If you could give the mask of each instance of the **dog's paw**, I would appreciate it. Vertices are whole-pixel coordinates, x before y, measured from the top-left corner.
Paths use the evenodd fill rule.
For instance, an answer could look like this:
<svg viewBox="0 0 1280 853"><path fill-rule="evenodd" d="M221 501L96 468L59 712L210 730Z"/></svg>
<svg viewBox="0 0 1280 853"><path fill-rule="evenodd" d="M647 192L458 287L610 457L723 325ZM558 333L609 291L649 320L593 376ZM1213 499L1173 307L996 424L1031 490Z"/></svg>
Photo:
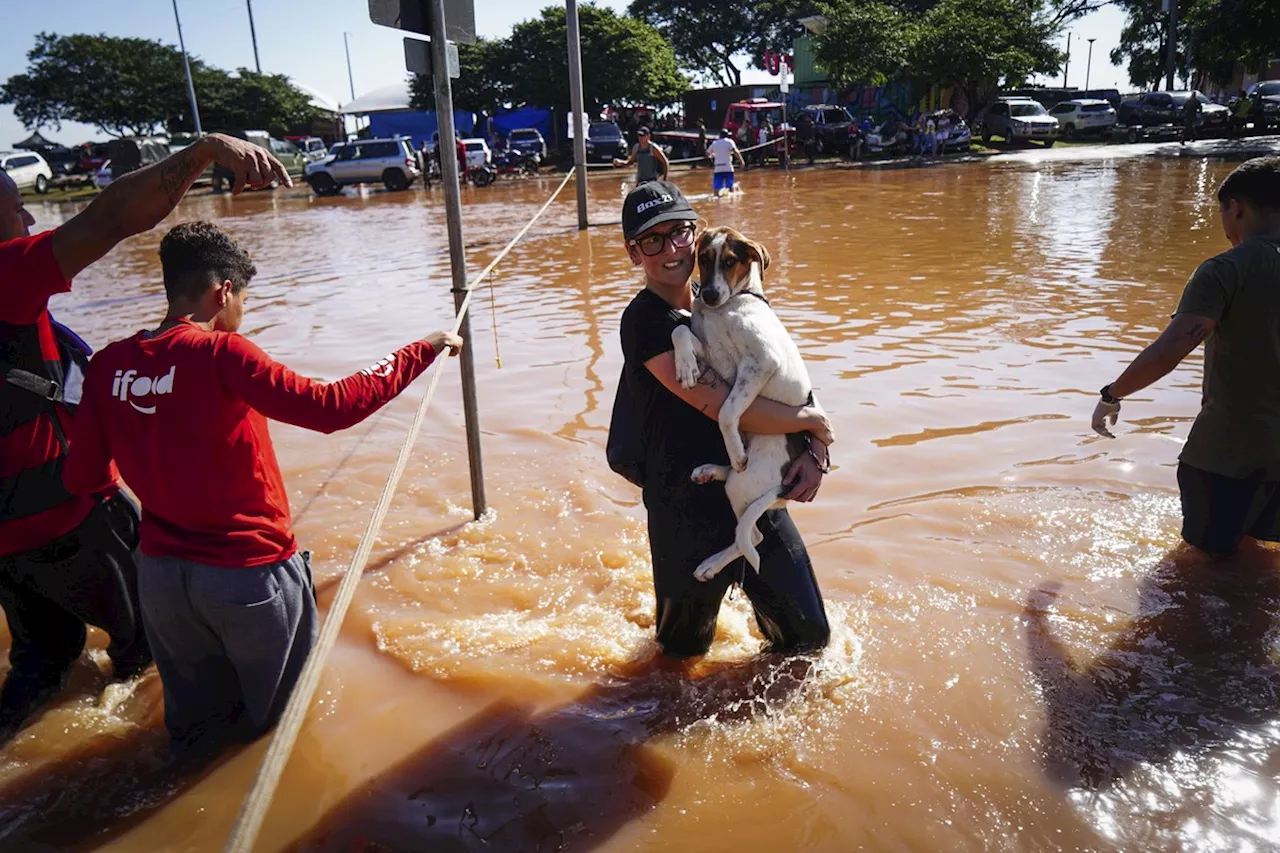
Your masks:
<svg viewBox="0 0 1280 853"><path fill-rule="evenodd" d="M725 567L710 558L702 562L695 570L694 575L696 579L702 582L707 582L713 578Z"/></svg>
<svg viewBox="0 0 1280 853"><path fill-rule="evenodd" d="M677 348L676 355L676 367L677 379L684 388L691 389L697 385L699 373L697 359L693 352L683 352Z"/></svg>
<svg viewBox="0 0 1280 853"><path fill-rule="evenodd" d="M740 473L746 470L748 463L748 456L744 449L734 448L729 451L731 465L734 471Z"/></svg>
<svg viewBox="0 0 1280 853"><path fill-rule="evenodd" d="M710 464L704 464L694 469L690 478L692 482L699 484L705 484L713 481L717 479L716 475L718 466Z"/></svg>

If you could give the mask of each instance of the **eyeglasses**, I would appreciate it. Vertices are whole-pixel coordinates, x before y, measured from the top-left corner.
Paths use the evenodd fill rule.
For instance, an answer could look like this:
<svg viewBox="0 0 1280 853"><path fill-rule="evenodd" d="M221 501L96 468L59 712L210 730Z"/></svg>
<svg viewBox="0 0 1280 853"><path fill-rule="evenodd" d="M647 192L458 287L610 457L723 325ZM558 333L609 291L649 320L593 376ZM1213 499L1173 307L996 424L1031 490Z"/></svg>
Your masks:
<svg viewBox="0 0 1280 853"><path fill-rule="evenodd" d="M655 256L661 254L664 250L666 242L669 241L674 249L683 249L692 245L695 229L694 225L684 225L664 234L652 234L633 241L633 245L637 246L645 256Z"/></svg>

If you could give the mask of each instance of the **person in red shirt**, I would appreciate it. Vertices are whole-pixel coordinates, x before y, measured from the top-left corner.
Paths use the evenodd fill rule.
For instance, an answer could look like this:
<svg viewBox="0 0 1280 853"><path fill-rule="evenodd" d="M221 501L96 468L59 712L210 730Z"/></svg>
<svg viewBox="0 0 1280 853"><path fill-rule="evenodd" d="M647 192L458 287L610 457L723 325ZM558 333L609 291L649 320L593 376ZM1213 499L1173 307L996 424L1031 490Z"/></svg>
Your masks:
<svg viewBox="0 0 1280 853"><path fill-rule="evenodd" d="M194 181L212 161L225 166L235 175L236 189L289 181L282 166L265 149L214 133L155 165L122 176L63 226L31 236L34 223L13 180L0 169L0 597L11 635L9 671L0 690L0 744L7 740L63 685L86 640L86 622L109 633L113 678L126 679L145 669L152 659L138 613L133 551L137 541L137 512L117 490L113 475L105 478L96 493L75 497L64 489L61 478L67 433L71 428L89 348L69 330L52 320L47 306L51 295L70 291L72 278L128 236L150 229L171 212Z"/></svg>
<svg viewBox="0 0 1280 853"><path fill-rule="evenodd" d="M330 384L313 381L276 362L239 333L247 285L256 272L248 253L230 236L206 221L175 226L159 247L169 311L158 327L108 345L91 360L63 474L65 485L74 494L92 494L112 480L112 461L142 502L138 578L142 614L164 688L166 728L179 752L215 750L232 740L252 739L274 726L317 636L317 614L308 553L299 550L292 531L287 494L268 431L268 418L327 433L356 425L405 389L445 348L456 354L463 341L452 333L438 332L401 348L369 368Z"/></svg>

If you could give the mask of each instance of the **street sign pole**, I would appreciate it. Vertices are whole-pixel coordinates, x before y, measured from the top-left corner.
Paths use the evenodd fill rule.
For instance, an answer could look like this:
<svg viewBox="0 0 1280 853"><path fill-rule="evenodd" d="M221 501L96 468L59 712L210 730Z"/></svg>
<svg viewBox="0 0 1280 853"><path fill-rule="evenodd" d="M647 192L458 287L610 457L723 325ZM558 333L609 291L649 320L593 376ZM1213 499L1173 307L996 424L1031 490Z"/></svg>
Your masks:
<svg viewBox="0 0 1280 853"><path fill-rule="evenodd" d="M444 188L448 239L450 254L455 310L461 307L467 293L466 259L462 231L462 217L451 84L449 72L444 0L425 0L430 10L429 30L439 134L437 146ZM474 352L469 311L458 328L465 344L460 355L460 362L468 455L470 465L473 514L477 521L486 510L475 377Z"/></svg>
<svg viewBox="0 0 1280 853"><path fill-rule="evenodd" d="M567 42L571 103L575 178L577 187L578 221L578 230L585 230L589 225L587 211L586 128L583 120L584 100L581 66L579 20L576 0L566 0Z"/></svg>

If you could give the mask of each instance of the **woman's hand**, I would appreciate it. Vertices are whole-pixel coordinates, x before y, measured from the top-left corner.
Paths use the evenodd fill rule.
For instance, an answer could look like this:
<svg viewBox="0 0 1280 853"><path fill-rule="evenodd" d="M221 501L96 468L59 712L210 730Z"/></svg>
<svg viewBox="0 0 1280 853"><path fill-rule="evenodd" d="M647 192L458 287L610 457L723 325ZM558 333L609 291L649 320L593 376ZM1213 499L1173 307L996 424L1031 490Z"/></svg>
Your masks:
<svg viewBox="0 0 1280 853"><path fill-rule="evenodd" d="M816 496L821 485L824 474L823 469L815 458L815 454L822 454L821 458L826 459L826 446L815 442L820 449L805 452L792 462L786 471L783 480L784 485L790 485L789 490L780 497L800 502L811 502Z"/></svg>
<svg viewBox="0 0 1280 853"><path fill-rule="evenodd" d="M831 445L834 441L834 434L833 427L825 412L816 406L807 406L800 411L799 416L803 425L803 429L808 432L819 442L823 445Z"/></svg>

